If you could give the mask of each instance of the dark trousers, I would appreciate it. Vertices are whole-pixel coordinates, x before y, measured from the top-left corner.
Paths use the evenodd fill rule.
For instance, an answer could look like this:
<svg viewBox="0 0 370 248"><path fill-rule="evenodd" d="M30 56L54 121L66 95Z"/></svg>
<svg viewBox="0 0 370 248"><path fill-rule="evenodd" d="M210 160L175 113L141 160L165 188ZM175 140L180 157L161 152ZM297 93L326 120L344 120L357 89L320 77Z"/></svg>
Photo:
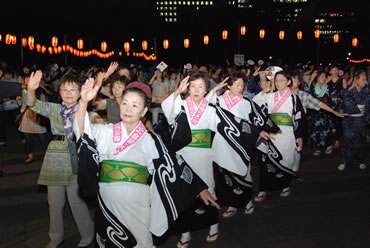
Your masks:
<svg viewBox="0 0 370 248"><path fill-rule="evenodd" d="M48 144L48 137L46 133L37 134L29 133L23 133L25 138L26 153L28 154L34 152L34 140L37 139L40 143L42 151L43 152L45 152Z"/></svg>

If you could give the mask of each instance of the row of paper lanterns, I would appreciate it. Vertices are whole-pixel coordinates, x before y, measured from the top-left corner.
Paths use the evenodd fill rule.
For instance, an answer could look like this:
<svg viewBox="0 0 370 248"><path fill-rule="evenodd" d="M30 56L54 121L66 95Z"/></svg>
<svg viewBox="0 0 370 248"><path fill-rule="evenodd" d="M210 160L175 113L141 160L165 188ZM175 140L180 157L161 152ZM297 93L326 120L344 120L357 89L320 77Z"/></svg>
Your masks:
<svg viewBox="0 0 370 248"><path fill-rule="evenodd" d="M30 36L27 38L22 38L22 46L29 46L32 50L34 46L34 36ZM17 38L15 35L7 34L5 37L5 44L16 44ZM58 46L58 38L54 35L51 40L51 44L54 48ZM77 48L81 50L83 49L84 43L82 39L77 39ZM209 44L210 39L208 35L203 35L203 42L206 46ZM101 51L106 53L107 47L107 42L103 41L101 44ZM130 49L130 42L124 42L124 51L129 53ZM163 43L163 49L169 49L169 40L164 38ZM142 42L142 48L144 51L148 49L148 42L144 39ZM190 42L189 38L184 38L184 47L189 49ZM228 31L223 29L222 34L222 39L225 40L228 38ZM279 34L279 39L282 40L285 38L285 31L280 29ZM259 34L261 39L265 38L266 32L264 29L260 29ZM333 41L338 44L339 41L339 34L337 33L333 35ZM358 45L358 38L354 37L352 40L352 46L355 47ZM303 38L303 32L298 30L297 35L297 39L300 40ZM242 26L240 30L241 35L246 35L246 27ZM320 35L320 31L318 28L314 33L315 38L319 39ZM0 42L2 37L0 33Z"/></svg>

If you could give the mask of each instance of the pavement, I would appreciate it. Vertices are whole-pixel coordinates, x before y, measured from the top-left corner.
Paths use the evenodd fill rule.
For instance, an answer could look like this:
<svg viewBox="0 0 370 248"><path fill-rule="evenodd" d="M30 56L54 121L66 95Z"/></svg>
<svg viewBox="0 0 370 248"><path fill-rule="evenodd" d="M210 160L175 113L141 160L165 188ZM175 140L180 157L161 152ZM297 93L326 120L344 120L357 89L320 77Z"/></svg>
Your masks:
<svg viewBox="0 0 370 248"><path fill-rule="evenodd" d="M341 161L340 151L335 149L331 155L312 156L309 146L304 147L299 176L302 180L293 180L292 185L292 194L287 198L279 198L279 192L268 193L265 201L256 204L255 212L251 215L244 215L242 208L233 218L223 219L220 212L220 236L216 242L209 244L205 241L208 231L204 229L192 233L191 247L222 248L243 248L247 247L256 248L362 248L370 247L370 153L367 154L367 169L361 171L358 166L348 168L341 172L336 169ZM42 152L37 150L38 144L35 144L36 151L34 163L25 164L26 155L24 145L15 130L10 130L8 143L1 148L4 176L0 177L0 248L44 248L49 239L48 234L49 219L48 212L47 193L42 191L37 182L43 156ZM68 248L77 246L80 237L68 206L65 207L65 242L60 247ZM179 235L167 237L157 248L175 248ZM82 195L94 216L95 196L86 194ZM258 164L253 164L252 169L252 176L257 181L259 169ZM257 183L254 187L254 193L258 192Z"/></svg>

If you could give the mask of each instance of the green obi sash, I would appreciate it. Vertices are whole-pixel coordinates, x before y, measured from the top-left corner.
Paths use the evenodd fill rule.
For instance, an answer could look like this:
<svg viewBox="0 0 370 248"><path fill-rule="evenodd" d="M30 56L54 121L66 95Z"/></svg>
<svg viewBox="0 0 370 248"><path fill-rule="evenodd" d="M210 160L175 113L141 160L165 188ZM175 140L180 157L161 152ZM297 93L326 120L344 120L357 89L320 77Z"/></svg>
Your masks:
<svg viewBox="0 0 370 248"><path fill-rule="evenodd" d="M147 180L149 176L149 173L146 166L139 165L135 163L121 161L109 160L103 160L101 169L100 178L100 182L107 182L105 183L114 182L130 182L143 184L147 184Z"/></svg>
<svg viewBox="0 0 370 248"><path fill-rule="evenodd" d="M287 126L293 126L293 120L291 116L289 114L285 113L271 113L270 116L271 120L272 119L276 125Z"/></svg>
<svg viewBox="0 0 370 248"><path fill-rule="evenodd" d="M201 129L197 130L191 130L192 132L192 139L191 143L187 145L188 147L201 148L210 148L211 146L211 130L209 129Z"/></svg>

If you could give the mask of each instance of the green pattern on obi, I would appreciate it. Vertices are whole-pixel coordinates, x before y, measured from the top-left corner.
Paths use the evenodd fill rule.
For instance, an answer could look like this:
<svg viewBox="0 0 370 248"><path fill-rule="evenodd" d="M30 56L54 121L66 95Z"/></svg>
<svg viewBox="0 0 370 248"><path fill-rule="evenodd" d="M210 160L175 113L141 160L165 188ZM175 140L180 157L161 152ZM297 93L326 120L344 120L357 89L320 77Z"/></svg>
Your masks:
<svg viewBox="0 0 370 248"><path fill-rule="evenodd" d="M291 116L287 113L272 113L271 112L270 117L274 122L276 125L287 126L293 126L293 120Z"/></svg>
<svg viewBox="0 0 370 248"><path fill-rule="evenodd" d="M103 160L102 165L100 176L100 182L110 183L111 182L130 182L143 184L147 184L147 181L150 174L146 166L139 165L135 163L122 161L110 160Z"/></svg>
<svg viewBox="0 0 370 248"><path fill-rule="evenodd" d="M200 129L198 130L191 130L192 132L192 142L187 145L188 147L199 148L210 148L211 146L211 130L209 129Z"/></svg>

